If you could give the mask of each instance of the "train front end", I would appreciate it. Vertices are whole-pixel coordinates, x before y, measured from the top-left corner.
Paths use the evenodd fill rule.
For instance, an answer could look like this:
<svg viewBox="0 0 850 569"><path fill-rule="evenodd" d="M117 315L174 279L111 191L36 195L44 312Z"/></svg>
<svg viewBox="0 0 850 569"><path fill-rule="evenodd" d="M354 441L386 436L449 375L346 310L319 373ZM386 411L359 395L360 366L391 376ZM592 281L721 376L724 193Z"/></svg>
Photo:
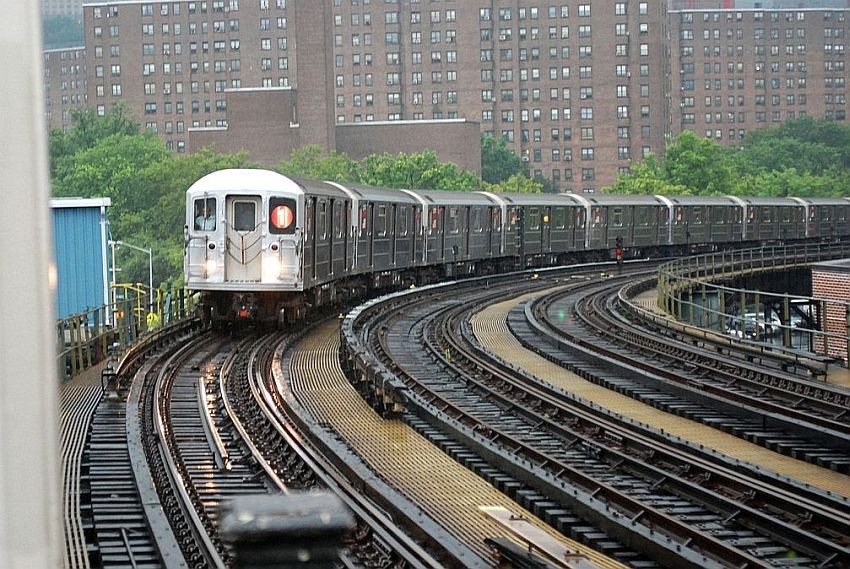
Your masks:
<svg viewBox="0 0 850 569"><path fill-rule="evenodd" d="M184 276L188 289L202 292L200 311L203 318L214 321L246 321L283 322L297 318L301 310L303 286L302 231L304 224L304 191L297 183L275 172L249 169L229 169L215 172L203 177L190 187L186 196L186 218L184 246Z"/></svg>

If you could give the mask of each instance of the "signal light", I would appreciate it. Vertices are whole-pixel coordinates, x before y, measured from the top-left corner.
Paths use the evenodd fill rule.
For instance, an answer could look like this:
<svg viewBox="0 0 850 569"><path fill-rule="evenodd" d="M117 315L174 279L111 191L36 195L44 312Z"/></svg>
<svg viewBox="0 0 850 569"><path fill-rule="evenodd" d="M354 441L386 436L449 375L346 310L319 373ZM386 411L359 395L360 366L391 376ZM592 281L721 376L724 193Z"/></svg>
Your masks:
<svg viewBox="0 0 850 569"><path fill-rule="evenodd" d="M275 228L282 230L289 228L294 221L294 212L288 205L279 205L272 210L271 221Z"/></svg>

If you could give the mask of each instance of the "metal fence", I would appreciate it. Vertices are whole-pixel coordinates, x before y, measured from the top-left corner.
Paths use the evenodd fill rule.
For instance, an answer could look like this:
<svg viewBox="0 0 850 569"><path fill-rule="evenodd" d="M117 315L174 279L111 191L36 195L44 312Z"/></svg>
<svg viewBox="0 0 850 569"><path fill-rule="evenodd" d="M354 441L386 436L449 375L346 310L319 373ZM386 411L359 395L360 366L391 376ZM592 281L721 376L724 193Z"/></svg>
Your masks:
<svg viewBox="0 0 850 569"><path fill-rule="evenodd" d="M817 262L850 257L850 243L811 243L791 246L776 246L734 251L725 251L678 259L661 266L658 278L658 307L679 321L725 334L736 334L758 342L770 336L781 337L782 346L787 349L805 349L829 356L833 355L850 361L850 302L730 287L719 283L736 277L805 267ZM794 338L807 340L807 345L794 345ZM806 314L796 322L792 322L794 314ZM779 321L771 321L773 312Z"/></svg>
<svg viewBox="0 0 850 569"><path fill-rule="evenodd" d="M194 296L182 289L166 291L155 290L151 295L145 288L134 285L119 285L114 293L115 302L79 313L57 322L56 328L57 348L57 363L61 379L68 380L104 360L110 352L122 352L137 341L143 335L160 327L193 315L195 302Z"/></svg>

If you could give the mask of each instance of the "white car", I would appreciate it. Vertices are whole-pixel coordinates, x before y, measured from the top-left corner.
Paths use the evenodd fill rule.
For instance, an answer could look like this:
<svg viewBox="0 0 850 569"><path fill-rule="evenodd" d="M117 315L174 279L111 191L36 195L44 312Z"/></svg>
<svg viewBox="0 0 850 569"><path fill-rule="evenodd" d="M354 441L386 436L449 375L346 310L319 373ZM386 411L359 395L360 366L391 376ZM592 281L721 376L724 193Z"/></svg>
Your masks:
<svg viewBox="0 0 850 569"><path fill-rule="evenodd" d="M764 337L773 335L781 330L781 321L775 313L771 313L766 323L764 314L760 313L746 313L738 317L730 317L727 321L727 334L740 338L752 339L757 337Z"/></svg>

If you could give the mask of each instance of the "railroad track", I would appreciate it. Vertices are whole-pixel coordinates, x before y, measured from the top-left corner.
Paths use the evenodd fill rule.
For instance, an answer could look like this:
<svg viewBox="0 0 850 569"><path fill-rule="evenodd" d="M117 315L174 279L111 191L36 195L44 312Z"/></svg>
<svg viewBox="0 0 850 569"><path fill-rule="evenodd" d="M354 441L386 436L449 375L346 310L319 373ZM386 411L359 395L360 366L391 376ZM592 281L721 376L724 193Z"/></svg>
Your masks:
<svg viewBox="0 0 850 569"><path fill-rule="evenodd" d="M373 485L368 476L359 478L353 470L340 471L339 466L325 456L322 441L315 438L298 416L287 412L289 406L280 394L280 377L274 374L282 353L295 337L280 336L246 353L247 366L240 366L241 372L231 375L224 387L223 402L253 457L278 483L279 490L285 493L295 486L286 480L293 480L302 488L326 487L338 495L355 514L357 525L346 540L345 565L352 567L404 567L419 568L440 567L446 564L461 566L459 561L453 561L441 543L433 542L422 546L403 531L389 514L398 519L405 519L405 512L379 508L362 492ZM446 555L440 562L432 555L435 550Z"/></svg>
<svg viewBox="0 0 850 569"><path fill-rule="evenodd" d="M94 466L93 491L97 498L106 493L95 520L101 554L96 561L108 567L220 568L234 564L232 548L219 534L221 504L235 497L254 494L287 493L297 490L330 489L339 494L356 515L358 524L346 539L341 565L345 567L399 567L424 568L463 565L446 557L436 560L429 551L439 550L438 543L422 545L404 533L390 516L398 513L379 508L360 492L369 481L347 478L318 452L275 404L272 367L276 350L282 350L292 335L274 334L250 337L239 342L209 333L193 333L168 341L166 346L152 344L127 359L133 377L119 399L110 399L95 419L90 452ZM110 513L121 525L116 528L110 525L103 512ZM99 488L101 479L109 486Z"/></svg>
<svg viewBox="0 0 850 569"><path fill-rule="evenodd" d="M544 297L511 315L512 330L532 349L553 358L553 346L561 363L608 386L671 412L710 424L784 454L842 472L850 472L850 416L840 389L821 387L815 396L814 382L785 374L780 377L755 370L752 364L720 356L707 350L667 339L655 337L615 313L622 284L614 282L601 286L591 294L583 292L555 293ZM821 396L831 391L832 397Z"/></svg>
<svg viewBox="0 0 850 569"><path fill-rule="evenodd" d="M578 419L569 413L563 399L539 389L539 383L523 378L503 362L495 364L463 339L470 336L468 329L461 335L469 308L456 299L431 298L405 307L404 315L369 321L368 329L378 331L370 346L376 356L383 357L386 368L402 378L410 393L406 399L422 413L435 408L429 422L437 422L436 415L449 415L456 424L444 426L458 435L460 422L470 433L484 433L494 458L504 464L519 456L527 460L530 484L549 489L549 497L563 495L563 481L590 493L606 511L590 512L575 499L571 502L607 530L634 541L636 524L667 538L655 540L644 537L643 548L662 559L676 559L675 565L709 563L749 566L780 563L791 558L795 567L847 561L848 552L842 539L849 520L839 511L828 511L819 503L808 511L794 505L794 497L778 494L761 482L745 480L738 474L654 442L638 439L625 428L599 424L593 417L583 417L584 429L572 428ZM811 531L793 526L813 513L819 516ZM652 464L662 451L666 452L660 469ZM468 437L481 453L485 444ZM481 302L466 297L464 304ZM617 522L630 527L624 530L617 528ZM420 344L411 346L414 337Z"/></svg>

